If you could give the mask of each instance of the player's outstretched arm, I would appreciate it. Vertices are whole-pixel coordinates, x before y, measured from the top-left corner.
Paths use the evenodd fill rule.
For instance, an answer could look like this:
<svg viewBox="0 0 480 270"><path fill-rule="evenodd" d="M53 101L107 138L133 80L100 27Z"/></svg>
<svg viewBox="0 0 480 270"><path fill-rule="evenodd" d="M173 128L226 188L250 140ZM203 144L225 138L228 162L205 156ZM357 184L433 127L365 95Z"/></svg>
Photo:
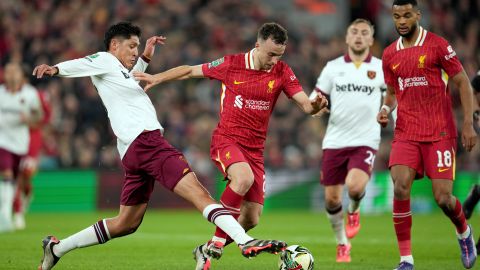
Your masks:
<svg viewBox="0 0 480 270"><path fill-rule="evenodd" d="M309 98L304 91L299 91L301 92L296 93L292 98L301 109L306 113L312 115L319 115L327 112L328 101L324 96L319 93L318 94L315 98L311 99L309 99Z"/></svg>
<svg viewBox="0 0 480 270"><path fill-rule="evenodd" d="M460 92L460 96L464 115L464 118L462 130L462 145L467 151L471 151L475 145L477 140L473 125L473 92L471 87L470 82L464 70L455 75L452 79L455 84L458 88Z"/></svg>
<svg viewBox="0 0 480 270"><path fill-rule="evenodd" d="M396 99L394 89L393 87L388 85L387 88L386 95L384 99L384 102L378 114L377 115L377 121L382 127L386 127L387 126L389 121L388 117L389 113L395 109L396 105Z"/></svg>
<svg viewBox="0 0 480 270"><path fill-rule="evenodd" d="M173 68L164 72L159 73L152 75L146 73L138 72L133 72L135 79L146 82L147 83L144 89L146 91L156 85L162 83L175 80L182 80L192 78L202 78L204 77L201 65L193 66L189 66L186 65Z"/></svg>

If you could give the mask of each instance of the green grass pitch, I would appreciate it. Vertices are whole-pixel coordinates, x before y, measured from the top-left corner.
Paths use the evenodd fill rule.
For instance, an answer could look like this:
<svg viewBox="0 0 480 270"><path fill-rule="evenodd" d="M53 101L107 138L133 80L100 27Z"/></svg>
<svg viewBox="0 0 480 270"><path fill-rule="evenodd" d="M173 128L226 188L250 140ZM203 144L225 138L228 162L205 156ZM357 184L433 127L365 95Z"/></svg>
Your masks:
<svg viewBox="0 0 480 270"><path fill-rule="evenodd" d="M181 211L148 211L140 228L135 234L111 241L106 244L72 251L61 259L54 269L194 269L194 262L191 252L195 246L207 240L215 228L196 212L180 210ZM250 232L253 237L282 239L288 243L304 245L313 253L315 260L315 269L392 269L398 262L398 251L390 215L363 215L361 220L362 228L360 232L352 242L352 262L348 264L335 264L336 243L324 213L304 212L293 211L289 212L271 211L264 214L259 226ZM61 239L90 225L103 217L114 216L113 212L86 213L67 213L49 214L33 213L27 216L27 229L19 232L0 234L0 269L36 269L42 256L41 241L46 234L53 234ZM412 237L416 270L429 269L463 269L460 259L460 253L453 226L448 219L439 212L431 215L414 215ZM218 261L213 261L212 269L244 270L259 269L277 269L278 255L262 254L250 260L242 257L237 247L232 245L227 247L223 257ZM477 237L480 225L478 216L474 216L471 221ZM480 269L477 264L473 269Z"/></svg>

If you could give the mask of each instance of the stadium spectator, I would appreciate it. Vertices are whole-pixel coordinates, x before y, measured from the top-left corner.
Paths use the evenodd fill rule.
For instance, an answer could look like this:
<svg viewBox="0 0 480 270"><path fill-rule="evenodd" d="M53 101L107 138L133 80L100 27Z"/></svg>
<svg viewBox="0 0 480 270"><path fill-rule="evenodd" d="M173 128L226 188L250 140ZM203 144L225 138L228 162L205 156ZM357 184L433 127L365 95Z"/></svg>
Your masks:
<svg viewBox="0 0 480 270"><path fill-rule="evenodd" d="M346 36L347 52L342 56L328 62L317 80L315 88L311 95L311 99L319 92L330 98L330 111L329 122L323 144L323 158L321 166L320 181L325 190L325 205L327 216L337 239L337 262L351 262L350 254L351 244L348 240L354 237L360 229L360 203L365 195L366 187L372 173L375 157L380 141L380 127L376 121L376 113L380 107L382 93L385 89L381 60L371 55L370 48L373 44L374 28L370 21L363 19L356 19L348 26ZM345 227L342 205L343 186L346 184L350 201L347 211L347 223Z"/></svg>
<svg viewBox="0 0 480 270"><path fill-rule="evenodd" d="M125 21L111 26L106 32L104 42L106 50L78 59L62 62L54 66L43 64L36 67L32 74L41 79L44 75L70 78L75 77L90 77L107 109L112 128L118 139L117 147L125 170L125 177L122 189L119 215L109 219L102 219L91 226L60 241L53 236L47 236L43 241L44 256L38 269L50 270L62 256L74 249L105 243L111 239L134 233L141 223L156 181L193 204L211 222L222 228L239 246L244 257L253 257L262 252L276 253L285 248L285 242L273 240L256 240L250 237L233 217L228 210L215 202L191 170L188 163L182 154L168 143L163 136L163 128L158 121L152 102L134 78L131 71L145 71L154 53L155 45L164 43L165 38L161 36L153 36L147 40L143 54L137 62L139 41L141 29Z"/></svg>
<svg viewBox="0 0 480 270"><path fill-rule="evenodd" d="M472 116L473 112L473 96L469 80L453 48L446 40L418 25L421 15L416 0L394 0L392 7L393 21L400 38L385 49L382 58L383 69L387 86L387 94L377 119L382 126L388 125L388 114L398 105L398 113L389 164L394 185L393 220L401 257L397 270L405 270L414 269L414 262L411 249L411 231L412 219L410 207L410 192L414 179L422 178L425 173L431 180L435 201L456 227L456 231L461 251L461 260L466 269L472 268L477 257L471 227L467 224L460 202L452 194L453 181L455 177L455 160L457 132L453 118L451 100L447 83L442 72L445 72L459 89L464 115L461 140L463 146L469 153L476 144L476 136L473 126Z"/></svg>
<svg viewBox="0 0 480 270"><path fill-rule="evenodd" d="M20 161L27 153L30 140L29 127L34 127L40 122L42 115L42 111L37 91L34 87L25 82L24 73L20 64L11 62L5 66L5 84L0 85L0 232L13 230L12 213L16 181L19 174Z"/></svg>
<svg viewBox="0 0 480 270"><path fill-rule="evenodd" d="M286 30L280 25L276 23L265 23L259 28L255 47L246 53L225 56L209 63L193 66L180 66L155 75L134 72L134 76L138 79L146 82L145 91L158 84L174 80L180 80L192 78L206 78L218 80L222 83L222 97L220 113L220 120L212 136L210 152L211 158L228 182L226 187L221 196L220 201L225 208L229 209L247 231L253 228L258 224L263 207L265 195L265 173L263 155L269 119L278 96L283 92L290 98L307 114L314 115L318 113L326 106L327 100L320 94L309 100L298 80L289 66L280 59L285 52L288 38ZM211 263L211 258L219 259L223 252L224 246L232 241L218 225L215 234L208 242L197 247L194 252L197 263L196 269L208 269Z"/></svg>
<svg viewBox="0 0 480 270"><path fill-rule="evenodd" d="M149 69L154 72L186 62L199 64L229 53L248 49L256 37L250 30L252 26L268 20L278 19L278 14L273 7L251 0L200 1L196 0L178 1L139 1L92 1L57 1L52 0L29 1L0 0L1 19L0 28L0 63L4 64L13 59L27 63L31 66L45 62L57 62L61 59L83 56L102 49L99 45L109 22L124 19L134 20L137 24L146 26L145 31L150 34L161 32L169 36L170 40L158 62L150 64ZM47 90L51 98L54 118L45 133L45 145L41 155L41 168L76 168L81 163L96 168L120 168L118 153L111 157L116 142L104 110L101 106L77 107L77 117L65 112L65 98L83 105L86 98L86 89L93 88L87 79L73 80L34 81L37 87ZM187 154L191 151L197 154L188 157L192 164L208 164L203 170L210 176L214 170L208 154L209 141L200 139L210 135L217 117L219 94L208 90L212 83L202 80L163 85L162 90L150 93L159 118L169 132L166 139ZM281 95L270 120L269 135L278 137L267 141L265 148L265 165L268 170L290 169L286 153L298 148L300 170L316 167L321 160L321 144L326 122L306 118ZM479 68L478 54L480 6L477 1L464 1L443 0L439 1L421 1L429 16L423 18L423 22L430 30L451 40L469 77L473 77ZM342 31L328 38L318 36L312 27L305 27L302 20L288 19L299 12L287 12L283 18L288 22L291 35L288 50L296 53L287 53L283 60L290 65L301 82L314 82L327 62L343 52L344 37ZM397 38L389 25L391 5L389 1L375 1L380 7L379 16L386 21L377 18L376 41L371 50L374 56L380 56L384 46ZM480 150L470 154L458 148L458 170L476 171L480 170ZM390 128L382 131L382 142L375 161L375 166L380 170L386 169L388 164L388 145L393 133ZM87 127L93 127L101 136L99 147L91 145L84 138ZM184 116L175 123L176 129L171 131L169 112L177 109ZM78 149L78 142L82 142L90 154L93 150L93 158L79 158L83 148ZM457 116L461 110L457 94L453 91L453 103ZM182 44L184 51L175 54L176 44ZM97 94L88 99L101 103ZM85 118L84 113L88 113L90 121L81 123ZM348 17L336 16L347 24ZM312 84L308 83L303 88L312 88ZM0 81L4 74L0 67ZM175 91L184 87L187 91ZM234 31L240 35L229 35ZM306 138L316 138L306 142ZM378 7L371 8L377 12ZM92 113L96 116L91 120Z"/></svg>

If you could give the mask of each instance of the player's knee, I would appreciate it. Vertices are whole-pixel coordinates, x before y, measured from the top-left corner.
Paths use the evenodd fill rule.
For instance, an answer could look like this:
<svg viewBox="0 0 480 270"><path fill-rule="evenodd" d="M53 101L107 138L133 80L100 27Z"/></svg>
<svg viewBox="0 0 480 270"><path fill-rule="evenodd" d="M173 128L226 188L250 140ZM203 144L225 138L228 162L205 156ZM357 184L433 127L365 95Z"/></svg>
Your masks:
<svg viewBox="0 0 480 270"><path fill-rule="evenodd" d="M349 198L354 199L352 200L357 200L357 201L361 199L364 195L365 191L363 187L351 187L349 190L348 195L349 193Z"/></svg>
<svg viewBox="0 0 480 270"><path fill-rule="evenodd" d="M408 199L410 195L410 185L407 183L403 181L396 181L394 185L394 197L397 199Z"/></svg>
<svg viewBox="0 0 480 270"><path fill-rule="evenodd" d="M341 197L338 195L330 195L325 198L325 206L327 210L331 209L335 209L339 207L340 206L342 202L341 201Z"/></svg>
<svg viewBox="0 0 480 270"><path fill-rule="evenodd" d="M254 178L255 177L246 175L247 176L242 176L238 177L232 181L231 185L235 186L234 190L237 190L242 194L246 193L254 183Z"/></svg>

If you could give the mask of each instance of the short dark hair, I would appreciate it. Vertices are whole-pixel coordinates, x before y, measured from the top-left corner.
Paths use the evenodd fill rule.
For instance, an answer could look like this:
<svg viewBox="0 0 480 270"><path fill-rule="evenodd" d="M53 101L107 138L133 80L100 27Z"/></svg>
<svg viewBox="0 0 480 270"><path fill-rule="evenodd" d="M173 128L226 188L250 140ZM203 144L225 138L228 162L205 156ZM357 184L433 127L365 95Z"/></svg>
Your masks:
<svg viewBox="0 0 480 270"><path fill-rule="evenodd" d="M132 35L140 37L141 33L141 29L138 26L134 25L130 22L120 22L109 27L109 28L106 32L104 38L104 44L107 51L109 50L110 43L113 38L117 37L121 37L127 39L129 39Z"/></svg>
<svg viewBox="0 0 480 270"><path fill-rule="evenodd" d="M415 0L394 0L392 6L395 5L401 6L410 4L414 7L417 7L418 5L417 1Z"/></svg>
<svg viewBox="0 0 480 270"><path fill-rule="evenodd" d="M277 23L273 22L269 22L271 23L266 23L262 25L258 31L257 38L258 39L266 40L270 38L275 42L273 43L285 45L287 43L288 37L287 30L283 27Z"/></svg>

